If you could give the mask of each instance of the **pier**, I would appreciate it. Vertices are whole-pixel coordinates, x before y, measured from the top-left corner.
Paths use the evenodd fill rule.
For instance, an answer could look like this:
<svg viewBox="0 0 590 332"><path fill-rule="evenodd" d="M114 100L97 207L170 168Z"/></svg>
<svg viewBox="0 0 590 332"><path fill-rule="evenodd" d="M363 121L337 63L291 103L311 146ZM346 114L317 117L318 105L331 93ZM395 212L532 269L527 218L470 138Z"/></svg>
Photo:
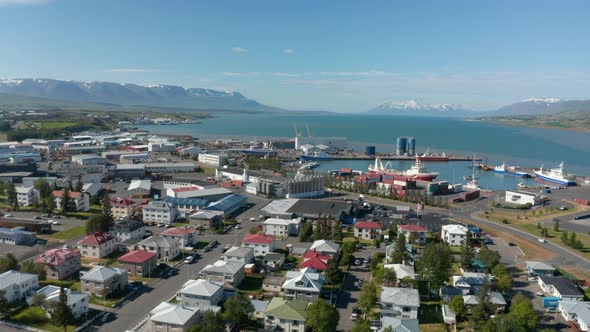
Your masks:
<svg viewBox="0 0 590 332"><path fill-rule="evenodd" d="M352 154L354 155L331 155L330 157L334 160L375 160L375 157L378 157L382 160L390 160L411 161L415 161L417 157L413 156L409 156L387 155L380 155L378 154L374 156L361 155ZM461 156L448 156L448 161L448 162L457 161L473 161L480 162L483 160L480 158L476 158ZM433 162L442 163L447 161L423 161L426 162Z"/></svg>

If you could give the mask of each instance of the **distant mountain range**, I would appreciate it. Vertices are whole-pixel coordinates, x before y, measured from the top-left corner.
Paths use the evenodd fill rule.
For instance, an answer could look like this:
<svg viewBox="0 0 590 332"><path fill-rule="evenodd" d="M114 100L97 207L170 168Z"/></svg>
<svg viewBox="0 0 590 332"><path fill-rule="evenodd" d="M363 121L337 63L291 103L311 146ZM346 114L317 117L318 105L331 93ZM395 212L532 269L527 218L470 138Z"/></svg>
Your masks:
<svg viewBox="0 0 590 332"><path fill-rule="evenodd" d="M590 100L561 100L557 98L531 98L526 100L502 107L495 111L483 112L475 112L453 104L443 104L437 105L427 104L414 100L386 102L368 111L369 113L403 115L422 116L468 117L504 117L528 115L533 116L548 115L573 112L590 114Z"/></svg>
<svg viewBox="0 0 590 332"><path fill-rule="evenodd" d="M502 107L490 115L495 116L509 116L532 115L548 115L569 112L590 112L590 100L561 100L557 98L533 98Z"/></svg>
<svg viewBox="0 0 590 332"><path fill-rule="evenodd" d="M50 79L38 79L25 78L21 79L0 79L0 93L24 96L89 103L102 103L126 105L141 105L163 107L175 107L201 109L265 111L277 111L281 109L275 107L264 105L246 97L237 92L225 92L211 89L195 88L186 89L180 86L166 85L140 86L142 85L91 81L87 82L79 81L69 81Z"/></svg>
<svg viewBox="0 0 590 332"><path fill-rule="evenodd" d="M391 101L385 102L368 111L369 113L382 114L402 115L423 116L433 116L456 117L461 117L473 115L473 112L465 109L458 105L450 104L438 104L440 105L427 104L414 100L408 100L404 101Z"/></svg>

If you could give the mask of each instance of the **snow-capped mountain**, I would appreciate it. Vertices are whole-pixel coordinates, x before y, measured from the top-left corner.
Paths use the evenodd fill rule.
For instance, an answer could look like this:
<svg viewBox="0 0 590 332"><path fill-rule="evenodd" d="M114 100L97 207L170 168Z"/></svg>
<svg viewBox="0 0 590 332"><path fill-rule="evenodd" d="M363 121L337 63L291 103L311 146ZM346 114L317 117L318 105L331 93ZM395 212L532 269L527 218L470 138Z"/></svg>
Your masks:
<svg viewBox="0 0 590 332"><path fill-rule="evenodd" d="M426 116L464 116L470 112L466 110L459 105L449 104L428 104L413 100L408 100L404 101L387 101L368 111L373 113L403 115Z"/></svg>
<svg viewBox="0 0 590 332"><path fill-rule="evenodd" d="M143 105L167 107L176 107L206 109L251 110L277 110L279 109L261 104L254 100L249 99L237 92L228 92L199 88L192 88L186 89L180 86L162 85L143 86L134 84L124 84L108 82L86 81L69 81L50 79L35 79L26 78L22 79L0 79L0 92L15 95L84 102L92 102L129 105Z"/></svg>
<svg viewBox="0 0 590 332"><path fill-rule="evenodd" d="M544 115L557 113L574 111L579 112L579 111L584 112L590 111L590 100L563 100L556 98L531 98L519 102L502 107L493 113L494 116L534 115Z"/></svg>

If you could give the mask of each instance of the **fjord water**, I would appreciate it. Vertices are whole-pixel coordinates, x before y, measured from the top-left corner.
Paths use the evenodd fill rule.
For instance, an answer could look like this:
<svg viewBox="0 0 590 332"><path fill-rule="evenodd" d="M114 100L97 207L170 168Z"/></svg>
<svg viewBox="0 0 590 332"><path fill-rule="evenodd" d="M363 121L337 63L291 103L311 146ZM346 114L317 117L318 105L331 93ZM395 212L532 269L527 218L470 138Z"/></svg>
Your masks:
<svg viewBox="0 0 590 332"><path fill-rule="evenodd" d="M197 124L184 124L172 126L140 126L154 133L184 135L190 135L204 139L217 137L256 138L279 138L292 139L295 135L294 125L307 136L306 124L310 128L312 136L342 136L347 138L351 147L360 151L368 144L377 146L377 152L390 153L394 151L395 140L399 136L412 136L416 138L418 152L422 152L429 148L431 152L470 156L475 155L479 158L487 159L489 165L497 165L504 161L511 165L518 165L524 167L556 167L560 161L565 161L567 169L580 175L590 175L590 133L509 126L450 118L393 116L383 115L319 113L302 113L297 114L263 113L244 114L240 113L220 113ZM428 168L441 172L440 178L451 181L454 173L455 182L463 182L462 177L470 163L427 163ZM322 163L321 169L331 169L349 166L356 169L366 170L367 161L334 162ZM503 182L516 183L520 180L501 176L495 176L499 180L492 180L488 188L497 187L492 183ZM392 167L405 169L412 163L396 162ZM487 181L482 177L481 182L485 185ZM502 188L509 183L499 184Z"/></svg>

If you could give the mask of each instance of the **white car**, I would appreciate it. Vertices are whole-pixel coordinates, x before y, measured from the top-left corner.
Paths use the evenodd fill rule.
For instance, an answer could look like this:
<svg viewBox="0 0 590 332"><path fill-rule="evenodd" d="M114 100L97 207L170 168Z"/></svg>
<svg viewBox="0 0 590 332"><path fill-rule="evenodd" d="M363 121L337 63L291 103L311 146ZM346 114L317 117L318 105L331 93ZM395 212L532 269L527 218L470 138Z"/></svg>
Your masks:
<svg viewBox="0 0 590 332"><path fill-rule="evenodd" d="M528 277L528 281L537 281L537 277L533 276L529 276L531 277Z"/></svg>
<svg viewBox="0 0 590 332"><path fill-rule="evenodd" d="M12 214L5 214L4 217L12 217Z"/></svg>
<svg viewBox="0 0 590 332"><path fill-rule="evenodd" d="M53 225L60 225L60 222L56 221L51 221L49 222Z"/></svg>
<svg viewBox="0 0 590 332"><path fill-rule="evenodd" d="M538 238L538 242L543 243L547 243L547 241L546 240L542 238Z"/></svg>
<svg viewBox="0 0 590 332"><path fill-rule="evenodd" d="M190 264L193 260L193 256L189 256L185 258L184 261L185 264Z"/></svg>

